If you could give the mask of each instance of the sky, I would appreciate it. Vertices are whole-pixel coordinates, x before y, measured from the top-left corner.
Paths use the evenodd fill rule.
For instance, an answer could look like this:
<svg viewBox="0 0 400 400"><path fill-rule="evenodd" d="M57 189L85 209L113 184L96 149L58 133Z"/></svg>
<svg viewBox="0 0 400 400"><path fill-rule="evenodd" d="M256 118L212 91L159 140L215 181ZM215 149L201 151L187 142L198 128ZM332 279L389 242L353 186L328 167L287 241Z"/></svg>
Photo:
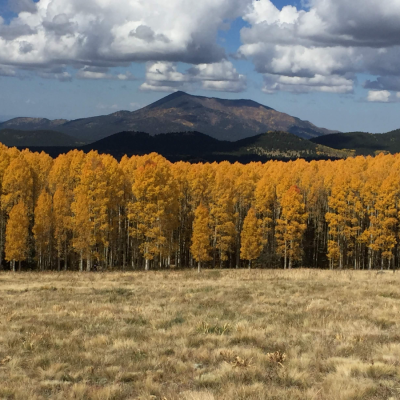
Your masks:
<svg viewBox="0 0 400 400"><path fill-rule="evenodd" d="M137 110L179 89L195 95L233 99L242 98L251 99L285 113L310 121L318 126L343 131L362 131L381 133L400 128L400 0L102 0L0 0L0 121L19 116L74 119L111 113L120 110Z"/></svg>

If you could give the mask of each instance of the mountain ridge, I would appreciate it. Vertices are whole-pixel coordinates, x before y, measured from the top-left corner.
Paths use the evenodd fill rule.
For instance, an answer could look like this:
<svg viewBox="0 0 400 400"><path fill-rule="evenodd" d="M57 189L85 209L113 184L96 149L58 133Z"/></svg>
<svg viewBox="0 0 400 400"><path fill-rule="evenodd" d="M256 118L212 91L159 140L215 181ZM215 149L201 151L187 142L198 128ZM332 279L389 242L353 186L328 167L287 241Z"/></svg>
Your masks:
<svg viewBox="0 0 400 400"><path fill-rule="evenodd" d="M364 132L350 132L333 134L311 139L312 143L323 145L340 150L352 150L354 155L363 155L361 156L375 155L381 152L390 153L400 153L400 128L386 133L375 134Z"/></svg>
<svg viewBox="0 0 400 400"><path fill-rule="evenodd" d="M0 124L0 129L8 128L22 130L45 129L55 130L76 137L79 141L94 142L116 133L124 131L137 131L148 132L153 135L160 133L173 132L198 131L220 140L236 141L272 130L277 131L286 131L306 139L335 132L324 128L320 128L311 123L275 110L252 100L242 99L234 100L192 95L182 92L175 92L141 109L132 112L124 110L118 111L111 114L73 120L50 120L43 118L15 118Z"/></svg>

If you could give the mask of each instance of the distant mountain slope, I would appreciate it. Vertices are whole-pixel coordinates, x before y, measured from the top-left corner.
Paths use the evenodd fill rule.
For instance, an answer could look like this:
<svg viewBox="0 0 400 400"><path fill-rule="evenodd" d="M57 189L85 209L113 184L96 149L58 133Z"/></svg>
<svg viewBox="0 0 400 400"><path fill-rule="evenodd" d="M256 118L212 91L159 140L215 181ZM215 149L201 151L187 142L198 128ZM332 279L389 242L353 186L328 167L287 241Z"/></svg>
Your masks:
<svg viewBox="0 0 400 400"><path fill-rule="evenodd" d="M351 149L355 155L374 155L380 152L399 153L400 151L400 129L382 134L374 134L362 132L355 132L331 134L323 137L315 138L311 140L314 143L323 145L337 149Z"/></svg>
<svg viewBox="0 0 400 400"><path fill-rule="evenodd" d="M23 131L30 130L52 130L56 129L69 121L64 119L51 120L44 118L36 118L20 117L18 118L14 118L10 120L0 123L0 129L6 129L25 130Z"/></svg>
<svg viewBox="0 0 400 400"><path fill-rule="evenodd" d="M0 142L7 146L12 147L27 146L25 147L36 146L40 146L44 147L53 146L78 146L84 144L77 141L77 140L66 134L55 131L45 130L25 131L10 129L2 129L0 132Z"/></svg>
<svg viewBox="0 0 400 400"><path fill-rule="evenodd" d="M277 131L286 131L307 139L334 132L332 131L317 127L311 123L274 110L251 100L228 100L195 96L182 92L176 92L148 106L133 112L121 111L108 115L68 121L60 120L52 121L41 119L17 118L0 124L0 128L15 128L24 130L41 129L45 126L53 124L52 129L68 134L87 142L93 142L122 131L131 131L148 132L152 135L168 132L176 132L197 131L202 132L216 139L234 141L272 130Z"/></svg>

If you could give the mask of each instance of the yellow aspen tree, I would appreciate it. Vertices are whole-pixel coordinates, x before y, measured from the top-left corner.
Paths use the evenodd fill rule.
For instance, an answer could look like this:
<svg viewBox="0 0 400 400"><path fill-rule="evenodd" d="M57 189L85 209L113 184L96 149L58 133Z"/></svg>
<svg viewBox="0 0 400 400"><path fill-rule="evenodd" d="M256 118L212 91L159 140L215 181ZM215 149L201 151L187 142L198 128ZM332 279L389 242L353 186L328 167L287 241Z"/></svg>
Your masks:
<svg viewBox="0 0 400 400"><path fill-rule="evenodd" d="M304 233L306 229L307 214L305 211L305 205L300 190L297 186L293 186L285 192L280 200L281 212L280 218L277 221L276 231L275 235L278 244L277 248L278 254L284 257L284 269L289 268L290 269L295 261L300 261L302 257L302 242Z"/></svg>
<svg viewBox="0 0 400 400"><path fill-rule="evenodd" d="M33 153L26 149L21 152L21 156L26 160L30 167L32 173L33 181L33 203L35 206L41 192L48 187L49 180L48 179L50 171L52 168L54 161L49 155L43 152L39 153L35 152Z"/></svg>
<svg viewBox="0 0 400 400"><path fill-rule="evenodd" d="M236 257L236 268L239 268L240 262L240 249L241 245L240 240L241 235L240 235L246 214L251 205L254 201L255 195L255 189L260 177L261 173L260 169L261 163L252 163L248 165L243 165L236 163L232 166L234 177L234 200L233 198L234 206L235 237Z"/></svg>
<svg viewBox="0 0 400 400"><path fill-rule="evenodd" d="M381 251L381 269L383 269L386 261L389 270L394 257L393 252L397 244L397 241L399 229L399 212L400 192L398 172L384 179L380 188L375 207L378 217L375 221L377 225L375 243Z"/></svg>
<svg viewBox="0 0 400 400"><path fill-rule="evenodd" d="M53 210L54 232L54 236L57 252L57 269L61 270L61 259L64 258L64 270L68 270L68 244L71 228L71 205L67 195L62 187L59 187L55 192L53 198Z"/></svg>
<svg viewBox="0 0 400 400"><path fill-rule="evenodd" d="M247 260L249 263L249 270L251 267L252 261L258 259L263 249L264 245L263 234L261 225L261 221L257 219L256 213L254 209L250 208L245 219L243 224L243 228L241 234L241 247L240 252L242 260Z"/></svg>
<svg viewBox="0 0 400 400"><path fill-rule="evenodd" d="M262 232L265 243L268 243L267 250L267 259L272 261L275 256L275 241L274 239L278 205L276 193L276 184L269 170L258 183L255 189L255 209L260 218L262 225Z"/></svg>
<svg viewBox="0 0 400 400"><path fill-rule="evenodd" d="M91 266L89 261L91 254L91 248L94 244L93 231L93 223L90 217L90 212L87 197L83 194L78 192L76 195L71 207L72 213L72 217L71 219L74 235L72 243L75 250L80 256L80 271L83 271L83 263L85 259L87 262L87 270L89 271Z"/></svg>
<svg viewBox="0 0 400 400"><path fill-rule="evenodd" d="M97 152L90 152L87 156L83 166L79 184L75 189L75 198L81 194L81 199L85 199L87 208L89 212L89 218L91 229L86 235L90 235L90 247L86 249L87 270L91 270L93 260L97 260L105 263L104 254L104 250L108 251L109 246L108 235L110 228L108 213L110 207L111 195L111 188L110 184L107 180L107 176L106 169L101 158ZM81 228L77 227L78 231Z"/></svg>
<svg viewBox="0 0 400 400"><path fill-rule="evenodd" d="M211 260L211 258L209 254L211 249L210 243L211 235L211 230L209 226L210 218L208 209L202 203L195 209L195 216L193 224L193 229L191 249L191 253L194 259L198 264L198 272L202 271L201 270L202 263Z"/></svg>
<svg viewBox="0 0 400 400"><path fill-rule="evenodd" d="M34 212L34 223L32 231L33 231L35 242L36 252L39 265L39 270L43 271L48 266L51 264L51 247L53 223L52 208L52 196L45 191L43 191L39 197Z"/></svg>
<svg viewBox="0 0 400 400"><path fill-rule="evenodd" d="M221 268L223 262L228 260L228 255L232 250L232 245L234 244L236 233L235 227L234 204L234 184L231 164L224 162L215 166L216 171L215 176L215 185L212 194L212 199L210 203L210 215L213 232L213 256L214 261L213 265L215 268L216 254L218 252Z"/></svg>
<svg viewBox="0 0 400 400"><path fill-rule="evenodd" d="M141 242L139 248L145 260L145 270L149 270L149 262L157 258L161 268L164 257L169 257L168 238L173 230L178 226L178 205L177 186L172 173L171 167L171 163L161 156L154 153L142 158L142 164L135 170L134 181L132 188L132 192L134 196L134 202L129 205L129 218L134 223L130 233L134 237L140 238Z"/></svg>
<svg viewBox="0 0 400 400"><path fill-rule="evenodd" d="M134 177L138 162L139 157L137 156L130 157L124 156L120 161L119 165L123 175L124 199L123 203L124 205L123 209L122 209L124 217L123 242L123 266L130 263L132 270L139 255L139 247L140 233L131 226L134 222L131 218L130 209L131 205L136 201L132 191L132 187L134 182Z"/></svg>
<svg viewBox="0 0 400 400"><path fill-rule="evenodd" d="M377 208L377 204L382 180L386 174L385 170L386 170L382 157L377 157L373 159L369 157L367 160L367 166L365 182L362 188L361 195L366 216L366 220L364 228L360 235L360 241L368 250L368 269L372 269L379 260L379 254L382 250L379 238L380 236L380 219L381 217Z"/></svg>
<svg viewBox="0 0 400 400"><path fill-rule="evenodd" d="M22 200L11 209L6 229L6 239L5 250L6 260L10 262L13 270L15 273L15 264L17 260L19 263L19 270L21 270L21 262L27 259L28 251L29 227L28 209Z"/></svg>
<svg viewBox="0 0 400 400"><path fill-rule="evenodd" d="M0 195L3 191L3 181L5 172L11 162L11 158L9 154L8 149L6 146L0 144ZM5 227L7 215L1 203L1 195L0 198L0 272L3 268L3 255L5 239Z"/></svg>
<svg viewBox="0 0 400 400"><path fill-rule="evenodd" d="M14 205L21 201L24 203L30 213L33 213L33 185L34 183L31 169L25 158L21 156L14 159L5 171L3 181L3 189L1 201L3 209L8 213Z"/></svg>
<svg viewBox="0 0 400 400"><path fill-rule="evenodd" d="M178 205L178 225L175 241L172 234L171 237L170 244L172 251L175 251L175 259L174 264L178 269L183 265L189 265L189 253L187 250L190 245L194 215L190 204L191 196L190 183L188 177L192 167L191 164L183 162L177 162L171 166L174 179L177 185Z"/></svg>
<svg viewBox="0 0 400 400"><path fill-rule="evenodd" d="M107 155L101 155L101 160L105 170L105 177L107 188L106 196L107 208L108 228L101 239L103 246L103 253L101 258L104 260L105 266L113 266L121 262L120 258L124 251L124 220L126 207L125 198L125 177L122 169L114 157ZM125 268L125 257L122 261L122 267Z"/></svg>

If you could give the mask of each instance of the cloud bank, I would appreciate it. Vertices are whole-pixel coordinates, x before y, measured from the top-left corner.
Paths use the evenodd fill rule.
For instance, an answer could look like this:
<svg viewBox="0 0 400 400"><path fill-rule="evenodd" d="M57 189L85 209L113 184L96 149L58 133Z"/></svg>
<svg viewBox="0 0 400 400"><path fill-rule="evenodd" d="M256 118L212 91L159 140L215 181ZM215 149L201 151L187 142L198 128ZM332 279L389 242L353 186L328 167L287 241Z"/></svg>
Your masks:
<svg viewBox="0 0 400 400"><path fill-rule="evenodd" d="M242 45L239 50L239 57L251 59L257 71L264 75L264 92L271 93L280 90L299 92L317 91L339 93L352 93L358 73L365 73L377 76L377 81L367 81L364 87L383 90L393 90L400 87L400 71L398 67L400 60L400 0L309 0L307 10L299 10L292 6L287 6L280 10L275 7L270 0L262 0L252 2L243 18L249 23L249 27L243 28L241 33Z"/></svg>
<svg viewBox="0 0 400 400"><path fill-rule="evenodd" d="M48 69L70 66L79 69L78 77L90 79L113 78L106 72L95 72L89 68L106 68L129 65L133 62L183 62L196 65L217 63L225 58L225 50L217 44L216 38L219 29L225 25L227 21L242 15L251 0L171 0L167 1L161 0L40 0L37 4L30 0L12 0L14 11L19 12L18 17L7 23L0 17L0 65L10 68L42 71Z"/></svg>
<svg viewBox="0 0 400 400"><path fill-rule="evenodd" d="M113 73L112 67L126 67L135 62L146 62L146 79L140 89L166 91L199 88L218 91L239 92L246 89L246 77L238 72L228 58L225 49L217 43L218 31L227 28L227 22L241 16L249 25L241 30L241 45L235 56L252 61L257 72L263 75L263 91L269 94L281 91L297 93L320 92L344 94L353 93L360 73L374 76L361 84L369 91L368 100L388 91L392 99L400 89L400 0L308 0L306 9L300 10L291 5L279 9L269 0L62 0L9 0L10 8L19 15L7 22L0 16L0 76L18 76L23 71L33 71L44 78L65 81L75 78L84 79L135 80L129 73ZM184 72L179 72L178 63L185 63L192 66Z"/></svg>

